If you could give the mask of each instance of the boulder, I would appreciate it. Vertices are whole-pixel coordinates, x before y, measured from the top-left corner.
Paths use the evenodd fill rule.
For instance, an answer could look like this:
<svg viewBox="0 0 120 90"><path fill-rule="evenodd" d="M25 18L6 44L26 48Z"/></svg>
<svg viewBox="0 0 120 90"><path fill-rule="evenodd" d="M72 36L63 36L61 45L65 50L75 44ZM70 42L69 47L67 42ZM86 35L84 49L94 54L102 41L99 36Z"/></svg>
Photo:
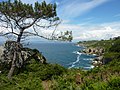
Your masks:
<svg viewBox="0 0 120 90"><path fill-rule="evenodd" d="M95 54L100 56L104 54L104 49L102 48L97 47L95 48L90 47L82 51L85 53L90 54Z"/></svg>

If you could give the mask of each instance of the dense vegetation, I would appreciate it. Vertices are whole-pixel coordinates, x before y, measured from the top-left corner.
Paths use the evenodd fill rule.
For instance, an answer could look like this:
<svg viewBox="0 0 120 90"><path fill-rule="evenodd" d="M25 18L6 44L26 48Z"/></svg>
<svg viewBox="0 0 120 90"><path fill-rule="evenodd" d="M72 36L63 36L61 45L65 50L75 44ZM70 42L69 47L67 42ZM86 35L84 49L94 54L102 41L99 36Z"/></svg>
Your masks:
<svg viewBox="0 0 120 90"><path fill-rule="evenodd" d="M0 90L20 90L18 89L27 90L42 90L42 83L41 85L42 80L48 80L52 79L53 76L58 76L62 74L64 72L66 72L66 69L61 66L60 66L56 64L52 65L53 64L41 64L37 62L33 59L31 60L31 64L28 64L21 72L21 73L14 75L14 78L13 76L12 80L7 79L5 72L4 74L0 74Z"/></svg>
<svg viewBox="0 0 120 90"><path fill-rule="evenodd" d="M50 64L40 64L34 60L32 58L31 63L32 64L29 64L25 67L23 71L20 72L20 73L13 76L12 80L8 80L5 73L1 73L0 76L0 90L40 90L48 89L49 88L51 90L120 90L120 50L120 39L117 39L113 40L96 41L92 41L96 43L92 44L89 44L95 47L100 45L100 46L105 48L106 50L104 57L104 59L109 58L111 59L111 61L100 67L97 67L88 71L84 71L80 69L66 69L63 67L58 65Z"/></svg>

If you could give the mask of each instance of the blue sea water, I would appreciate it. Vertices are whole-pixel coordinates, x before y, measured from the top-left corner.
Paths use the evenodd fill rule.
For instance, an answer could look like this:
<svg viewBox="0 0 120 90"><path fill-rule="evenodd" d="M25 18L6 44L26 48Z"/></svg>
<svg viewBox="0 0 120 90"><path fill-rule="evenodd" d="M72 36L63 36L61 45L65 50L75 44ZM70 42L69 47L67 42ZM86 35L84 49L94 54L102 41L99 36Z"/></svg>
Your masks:
<svg viewBox="0 0 120 90"><path fill-rule="evenodd" d="M42 42L43 43L37 42L33 42L35 43L31 43L29 46L29 47L38 49L46 58L47 60L47 62L52 63L56 63L61 65L67 68L80 68L87 69L87 70L91 68L93 68L93 66L91 64L92 61L94 57L95 56L83 54L78 52L78 51L83 49L83 47L79 47L74 44L76 43L71 43L55 42L50 43Z"/></svg>
<svg viewBox="0 0 120 90"><path fill-rule="evenodd" d="M78 51L82 50L84 48L82 47L79 46L79 47L74 44L76 43L71 43L55 42L31 42L30 45L26 46L34 49L38 49L46 58L47 60L48 61L46 62L59 64L67 68L82 68L86 70L93 68L92 64L91 64L94 57L95 56L79 53ZM0 43L1 45L1 41Z"/></svg>

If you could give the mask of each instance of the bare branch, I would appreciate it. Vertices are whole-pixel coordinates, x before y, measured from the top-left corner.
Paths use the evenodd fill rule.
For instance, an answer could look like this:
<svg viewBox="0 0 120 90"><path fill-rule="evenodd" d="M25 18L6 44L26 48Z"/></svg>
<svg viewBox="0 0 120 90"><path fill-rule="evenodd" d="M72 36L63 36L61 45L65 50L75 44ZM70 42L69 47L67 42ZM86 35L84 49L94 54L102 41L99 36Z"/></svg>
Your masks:
<svg viewBox="0 0 120 90"><path fill-rule="evenodd" d="M36 18L32 23L24 27L21 28L26 29L30 27L35 24L35 23L37 20Z"/></svg>
<svg viewBox="0 0 120 90"><path fill-rule="evenodd" d="M36 30L34 24L33 27L34 31L37 35L38 33Z"/></svg>
<svg viewBox="0 0 120 90"><path fill-rule="evenodd" d="M14 32L10 32L3 34L4 33L0 33L0 36L5 36L10 34L14 34L14 35L18 36L18 34Z"/></svg>
<svg viewBox="0 0 120 90"><path fill-rule="evenodd" d="M30 37L30 35L32 36L36 36L49 40L53 40L50 38L48 38L44 36L40 35L36 33L28 32L24 32L24 34L29 34Z"/></svg>
<svg viewBox="0 0 120 90"><path fill-rule="evenodd" d="M41 25L37 25L39 24L35 23L36 26L43 28L47 28L55 26L59 25L58 24L58 23L47 25L48 26L44 25L43 26Z"/></svg>
<svg viewBox="0 0 120 90"><path fill-rule="evenodd" d="M57 23L54 30L52 34L52 37L54 37L54 34L57 29L58 25L62 22L61 21Z"/></svg>

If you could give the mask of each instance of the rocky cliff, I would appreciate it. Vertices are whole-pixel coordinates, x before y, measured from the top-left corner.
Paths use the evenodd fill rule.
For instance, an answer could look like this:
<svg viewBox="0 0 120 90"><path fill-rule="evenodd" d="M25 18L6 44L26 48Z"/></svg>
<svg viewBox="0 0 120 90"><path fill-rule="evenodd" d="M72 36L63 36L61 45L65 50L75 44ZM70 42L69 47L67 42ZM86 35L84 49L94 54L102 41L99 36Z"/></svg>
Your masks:
<svg viewBox="0 0 120 90"><path fill-rule="evenodd" d="M36 49L25 48L22 46L23 45L19 43L14 41L8 41L2 46L0 46L0 71L4 71L6 69L10 68L13 63L15 64L13 65L17 68L21 68L24 67L26 63L30 63L31 61L31 59L33 59L37 61L38 63L42 63L45 64L46 62L46 60L44 56ZM14 59L14 63L13 61Z"/></svg>

